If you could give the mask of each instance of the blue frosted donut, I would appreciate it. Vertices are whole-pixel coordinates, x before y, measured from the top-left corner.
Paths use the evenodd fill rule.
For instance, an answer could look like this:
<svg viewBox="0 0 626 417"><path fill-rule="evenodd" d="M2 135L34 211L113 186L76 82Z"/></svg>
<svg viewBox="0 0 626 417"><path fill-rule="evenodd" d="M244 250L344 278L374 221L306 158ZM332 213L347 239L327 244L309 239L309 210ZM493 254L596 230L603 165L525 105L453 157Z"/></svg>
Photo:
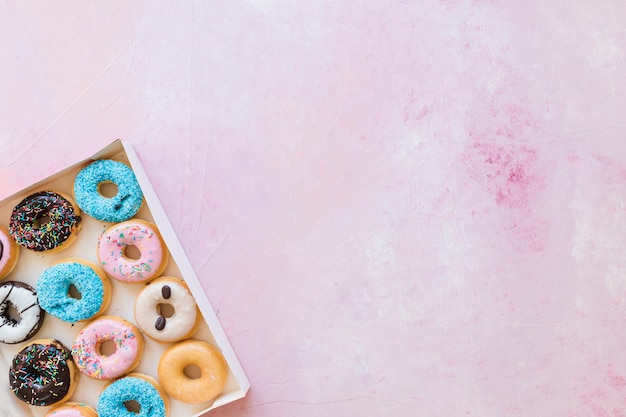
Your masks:
<svg viewBox="0 0 626 417"><path fill-rule="evenodd" d="M96 265L86 260L69 258L46 269L40 276L37 283L37 292L40 306L48 313L66 322L73 323L90 319L105 310L110 302L110 293L111 285L105 273ZM74 298L69 294L70 284L74 286L80 295L80 298Z"/></svg>
<svg viewBox="0 0 626 417"><path fill-rule="evenodd" d="M87 166L80 171L74 180L74 195L76 202L81 209L90 216L98 220L114 223L125 221L133 217L139 210L143 201L143 193L132 169L123 163L112 160L97 160ZM99 188L102 183L111 183L117 186L118 192L114 197L109 198L104 196L100 193Z"/></svg>
<svg viewBox="0 0 626 417"><path fill-rule="evenodd" d="M166 417L167 407L165 400L159 392L155 385L158 384L153 378L146 375L136 376L138 374L131 374L118 380L107 386L100 395L97 406L98 417ZM140 408L138 413L128 410L124 403L130 401L136 401ZM149 383L147 379L154 381Z"/></svg>

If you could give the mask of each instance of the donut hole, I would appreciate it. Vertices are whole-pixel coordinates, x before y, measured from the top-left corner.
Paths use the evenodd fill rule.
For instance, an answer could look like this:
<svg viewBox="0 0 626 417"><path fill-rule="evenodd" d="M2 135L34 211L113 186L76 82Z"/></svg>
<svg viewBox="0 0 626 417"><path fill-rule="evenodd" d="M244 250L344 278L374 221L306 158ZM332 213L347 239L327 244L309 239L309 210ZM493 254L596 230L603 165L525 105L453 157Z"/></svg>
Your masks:
<svg viewBox="0 0 626 417"><path fill-rule="evenodd" d="M124 256L129 259L133 260L137 260L141 258L141 253L139 249L136 246L132 245L127 245L124 250Z"/></svg>
<svg viewBox="0 0 626 417"><path fill-rule="evenodd" d="M71 298L78 300L82 299L82 295L79 291L74 285L75 284L70 284L68 290L68 296Z"/></svg>
<svg viewBox="0 0 626 417"><path fill-rule="evenodd" d="M183 370L184 375L189 379L200 379L201 377L201 371L200 367L194 364L190 364L186 366L185 366Z"/></svg>
<svg viewBox="0 0 626 417"><path fill-rule="evenodd" d="M107 181L106 181L99 184L98 191L103 197L107 198L111 198L115 197L118 193L118 189L117 185L111 182Z"/></svg>
<svg viewBox="0 0 626 417"><path fill-rule="evenodd" d="M97 348L98 354L102 356L109 356L114 355L117 349L116 344L114 340L106 340L102 342L97 346Z"/></svg>
<svg viewBox="0 0 626 417"><path fill-rule="evenodd" d="M157 306L157 313L158 315L163 317L168 318L172 317L174 315L175 311L174 307L170 304L164 303L158 303Z"/></svg>
<svg viewBox="0 0 626 417"><path fill-rule="evenodd" d="M141 410L141 406L140 405L137 401L133 400L128 400L123 403L127 411L132 413L139 414Z"/></svg>
<svg viewBox="0 0 626 417"><path fill-rule="evenodd" d="M47 224L51 222L51 218L46 214L44 214L34 219L32 224L34 229L39 229L43 227Z"/></svg>
<svg viewBox="0 0 626 417"><path fill-rule="evenodd" d="M20 311L14 304L9 301L8 303L7 301L7 307L4 313L5 317L10 321L16 324L20 323L22 318L20 312Z"/></svg>

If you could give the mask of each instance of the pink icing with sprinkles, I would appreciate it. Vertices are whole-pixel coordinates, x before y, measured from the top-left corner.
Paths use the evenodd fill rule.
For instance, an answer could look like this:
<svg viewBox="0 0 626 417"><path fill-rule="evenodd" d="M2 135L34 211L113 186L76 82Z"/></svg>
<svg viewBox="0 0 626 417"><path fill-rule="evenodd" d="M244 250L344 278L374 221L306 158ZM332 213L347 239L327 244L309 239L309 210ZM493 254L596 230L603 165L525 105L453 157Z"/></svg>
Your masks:
<svg viewBox="0 0 626 417"><path fill-rule="evenodd" d="M112 318L103 317L94 321L83 329L78 335L72 348L72 355L80 371L92 378L108 380L118 377L130 371L139 353L139 340L131 325ZM101 355L99 351L100 344L111 340L115 343L116 351L109 356Z"/></svg>
<svg viewBox="0 0 626 417"><path fill-rule="evenodd" d="M2 245L2 252L0 256L0 270L4 269L8 262L11 257L10 248L10 243L9 236L0 229L0 242Z"/></svg>
<svg viewBox="0 0 626 417"><path fill-rule="evenodd" d="M163 243L154 229L141 223L126 221L104 232L99 238L97 251L101 266L109 276L120 281L131 283L142 282L155 277L163 261ZM139 259L132 259L125 256L125 251L128 246L135 246L141 254Z"/></svg>
<svg viewBox="0 0 626 417"><path fill-rule="evenodd" d="M56 410L51 413L51 416L58 417L84 417L84 414L79 411L79 410L73 407L71 408L65 408L60 410Z"/></svg>

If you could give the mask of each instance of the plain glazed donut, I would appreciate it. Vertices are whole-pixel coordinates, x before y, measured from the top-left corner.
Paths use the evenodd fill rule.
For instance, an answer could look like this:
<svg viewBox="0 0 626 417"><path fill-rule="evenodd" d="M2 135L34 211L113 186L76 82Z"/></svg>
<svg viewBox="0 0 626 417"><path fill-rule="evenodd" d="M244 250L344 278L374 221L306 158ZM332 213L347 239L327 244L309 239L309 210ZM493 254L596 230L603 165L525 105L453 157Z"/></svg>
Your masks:
<svg viewBox="0 0 626 417"><path fill-rule="evenodd" d="M96 410L92 407L86 404L82 403L71 402L67 402L55 407L47 413L44 417L98 417Z"/></svg>
<svg viewBox="0 0 626 417"><path fill-rule="evenodd" d="M70 351L59 340L49 339L38 339L28 344L17 353L12 361L9 373L10 389L19 399L31 405L40 406L47 406L64 401L71 397L76 387L78 376Z"/></svg>
<svg viewBox="0 0 626 417"><path fill-rule="evenodd" d="M185 339L193 335L201 322L201 315L195 301L186 283L180 279L172 277L160 277L151 282L141 290L135 301L135 320L138 326L146 335L155 340L165 342L174 342ZM162 305L169 305L174 312L170 317L162 312Z"/></svg>
<svg viewBox="0 0 626 417"><path fill-rule="evenodd" d="M47 191L41 191L26 197L14 208L10 218L9 231L11 237L21 246L34 251L52 253L66 248L76 239L81 223L80 210L69 197L57 192ZM41 219L47 219L47 221L40 223Z"/></svg>
<svg viewBox="0 0 626 417"><path fill-rule="evenodd" d="M9 233L4 227L0 227L0 279L4 279L14 268L17 263L19 256L19 246L9 237Z"/></svg>
<svg viewBox="0 0 626 417"><path fill-rule="evenodd" d="M66 322L73 323L80 321L84 321L97 316L106 310L111 300L111 284L105 273L95 264L86 260L75 258L69 258L58 262L44 271L40 276L37 283L37 288L40 305L46 312ZM72 284L80 294L80 298L73 298L69 292Z"/></svg>
<svg viewBox="0 0 626 417"><path fill-rule="evenodd" d="M108 222L115 223L127 220L133 217L140 210L143 200L143 193L132 169L123 163L112 160L97 160L82 169L77 175L74 182L74 195L77 203L85 213L98 220ZM113 183L117 188L117 193L114 197L108 198L102 195L99 190L102 183Z"/></svg>
<svg viewBox="0 0 626 417"><path fill-rule="evenodd" d="M228 370L226 362L220 351L215 347L207 342L196 340L185 340L172 346L165 351L158 364L158 377L165 391L174 399L187 403L199 403L212 401L222 392L228 376ZM194 379L187 377L184 371L186 367L195 364L200 370L200 377Z"/></svg>
<svg viewBox="0 0 626 417"><path fill-rule="evenodd" d="M83 374L95 379L107 380L119 377L131 371L137 366L142 357L144 345L143 339L138 329L131 323L119 317L111 316L102 316L95 319L82 329L75 339L71 353L78 368ZM100 352L101 344L108 341L114 341L116 351L110 355L105 355Z"/></svg>
<svg viewBox="0 0 626 417"><path fill-rule="evenodd" d="M108 385L100 395L98 402L97 409L99 417L164 417L168 416L169 404L167 396L156 379L148 375L136 373L132 373L115 381ZM140 408L138 413L130 412L124 404L131 401L136 401Z"/></svg>
<svg viewBox="0 0 626 417"><path fill-rule="evenodd" d="M39 306L36 292L30 285L16 281L7 281L0 284L0 342L10 344L20 343L31 338L37 333L41 326L45 316L45 312ZM19 320L11 316L12 312L19 314Z"/></svg>
<svg viewBox="0 0 626 417"><path fill-rule="evenodd" d="M167 266L169 258L169 253L166 249L156 225L139 219L135 219L117 224L104 231L98 239L97 254L100 265L105 272L112 278L127 283L137 283L149 281L161 275ZM140 252L140 259L132 259L126 256L126 250L128 246L135 246Z"/></svg>

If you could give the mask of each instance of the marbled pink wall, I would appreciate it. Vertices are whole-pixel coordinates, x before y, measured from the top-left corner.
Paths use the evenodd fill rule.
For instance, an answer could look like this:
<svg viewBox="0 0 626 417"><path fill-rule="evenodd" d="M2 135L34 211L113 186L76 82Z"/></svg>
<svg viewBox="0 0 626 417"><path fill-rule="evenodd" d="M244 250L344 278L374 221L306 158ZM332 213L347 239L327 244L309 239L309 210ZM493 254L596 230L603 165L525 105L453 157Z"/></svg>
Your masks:
<svg viewBox="0 0 626 417"><path fill-rule="evenodd" d="M246 1L142 2L0 2L0 194L7 195L91 153L118 136L133 142L253 384L248 398L214 411L215 416L552 416L626 416L626 124L626 3L608 0L478 1Z"/></svg>

